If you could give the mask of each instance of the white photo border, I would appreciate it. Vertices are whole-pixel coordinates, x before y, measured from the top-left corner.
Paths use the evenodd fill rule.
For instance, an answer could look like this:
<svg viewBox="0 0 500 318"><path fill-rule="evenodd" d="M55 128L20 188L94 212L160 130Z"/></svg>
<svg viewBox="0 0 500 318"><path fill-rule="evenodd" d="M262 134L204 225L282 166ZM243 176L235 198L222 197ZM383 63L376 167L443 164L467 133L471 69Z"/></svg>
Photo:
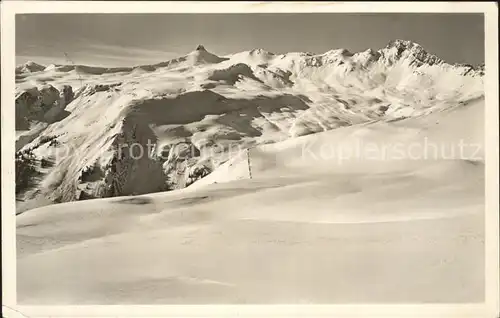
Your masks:
<svg viewBox="0 0 500 318"><path fill-rule="evenodd" d="M495 2L269 2L236 2L192 1L186 2L148 1L2 1L1 6L1 72L2 76L1 97L1 142L2 242L2 310L5 317L160 317L295 317L426 317L499 317L499 214L498 210L499 186L499 160L498 147L499 143L498 64L498 8ZM484 304L406 305L377 304L327 305L183 305L148 306L125 305L115 306L21 306L16 304L16 261L14 171L14 156L15 130L14 125L15 15L23 13L266 13L304 12L337 12L354 13L359 12L382 13L483 13L485 18L485 98L486 102L485 121L486 151L486 270L486 300Z"/></svg>

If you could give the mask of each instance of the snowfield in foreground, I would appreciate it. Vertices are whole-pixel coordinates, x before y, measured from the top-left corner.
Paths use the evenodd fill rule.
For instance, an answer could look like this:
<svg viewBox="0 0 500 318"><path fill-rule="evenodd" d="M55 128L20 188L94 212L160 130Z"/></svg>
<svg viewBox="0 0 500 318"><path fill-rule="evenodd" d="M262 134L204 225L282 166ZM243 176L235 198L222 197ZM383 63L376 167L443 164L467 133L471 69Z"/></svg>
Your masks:
<svg viewBox="0 0 500 318"><path fill-rule="evenodd" d="M484 104L483 69L448 64L409 41L393 41L384 49L353 54L344 50L334 50L318 55L303 53L273 54L260 49L219 57L200 47L183 57L155 65L111 69L85 66L24 64L17 69L16 148L24 173L36 176L17 186L17 302L30 305L103 304L384 303L479 302L484 301ZM131 143L143 145L153 140L152 155L135 159L118 155L117 147ZM194 149L187 158L174 148L181 142ZM59 154L69 147L75 151L68 155ZM218 145L218 155L209 150Z"/></svg>
<svg viewBox="0 0 500 318"><path fill-rule="evenodd" d="M335 158L322 158L318 150L328 142L368 137L372 142L381 144L396 138L410 144L423 138L447 144L463 140L470 145L483 145L484 102L480 101L451 111L433 114L422 118L344 128L302 137L250 151L253 179L244 178L246 160L237 160L216 170L211 179L202 179L186 189L145 195L102 199L53 205L29 211L18 216L18 302L28 304L118 304L269 303L482 302L484 294L484 161L447 157L428 160L383 160L351 159L339 164ZM312 143L310 150L317 158L294 156L308 143ZM482 150L471 147L466 156L483 158Z"/></svg>

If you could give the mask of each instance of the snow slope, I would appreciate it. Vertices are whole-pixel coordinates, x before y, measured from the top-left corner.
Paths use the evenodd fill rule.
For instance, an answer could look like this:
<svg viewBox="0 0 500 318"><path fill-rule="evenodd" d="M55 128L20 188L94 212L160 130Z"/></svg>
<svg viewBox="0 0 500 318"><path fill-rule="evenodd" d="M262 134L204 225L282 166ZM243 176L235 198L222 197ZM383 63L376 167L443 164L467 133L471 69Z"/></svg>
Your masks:
<svg viewBox="0 0 500 318"><path fill-rule="evenodd" d="M132 67L108 68L79 65L50 65L44 68L34 62L16 68L17 95L16 100L16 149L20 156L33 156L36 173L17 193L17 213L46 204L112 196L140 194L186 187L217 168L237 152L251 147L367 122L419 116L453 107L484 96L483 77L484 68L448 64L413 42L397 40L377 51L371 50L353 54L344 49L331 50L323 54L299 53L275 54L259 49L221 57L209 52L201 45L187 55L162 63ZM123 158L117 150L135 144L148 154L135 161L127 151ZM40 100L65 91L71 88L71 96L63 103L50 99L40 106ZM49 163L41 167L41 161Z"/></svg>
<svg viewBox="0 0 500 318"><path fill-rule="evenodd" d="M246 304L273 303L431 303L482 302L484 294L484 100L480 98L456 107L422 116L398 120L364 123L254 147L249 152L243 151L209 175L184 189L144 195L100 199L52 205L32 210L17 216L18 280L18 302L24 304L175 304L231 303ZM324 151L333 144L347 150L358 142L387 145L399 142L406 146L421 144L424 139L442 145L459 145L461 141L471 147L462 153L440 152L424 158L425 148L414 148L411 157L398 157L393 153L385 157L355 156L339 158ZM248 161L251 165L252 179L248 175Z"/></svg>

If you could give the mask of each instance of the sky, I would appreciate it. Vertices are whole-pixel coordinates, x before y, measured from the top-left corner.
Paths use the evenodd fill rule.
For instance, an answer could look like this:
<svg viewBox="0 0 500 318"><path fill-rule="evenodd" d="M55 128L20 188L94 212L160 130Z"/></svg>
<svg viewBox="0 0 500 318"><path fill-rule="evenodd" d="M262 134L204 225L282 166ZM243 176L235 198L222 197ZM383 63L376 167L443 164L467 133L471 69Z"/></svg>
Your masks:
<svg viewBox="0 0 500 318"><path fill-rule="evenodd" d="M198 44L203 44L208 51L218 55L224 55L259 48L278 54L289 52L300 52L323 53L332 49L345 48L352 52L383 48L390 41L396 39L411 40L421 45L428 51L450 63L466 63L475 65L484 62L484 18L482 14L428 13L332 13L210 14L159 14L25 14L16 16L16 64L32 61L46 65L51 63L64 64L68 63L111 66L127 66L156 63L187 54L195 49Z"/></svg>

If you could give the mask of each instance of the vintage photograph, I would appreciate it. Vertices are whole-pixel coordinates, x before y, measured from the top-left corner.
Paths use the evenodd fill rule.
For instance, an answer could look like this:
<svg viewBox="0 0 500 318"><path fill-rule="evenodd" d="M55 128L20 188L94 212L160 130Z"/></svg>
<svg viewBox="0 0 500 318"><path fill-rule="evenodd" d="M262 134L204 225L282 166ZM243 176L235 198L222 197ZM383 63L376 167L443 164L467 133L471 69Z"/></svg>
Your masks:
<svg viewBox="0 0 500 318"><path fill-rule="evenodd" d="M418 304L485 303L485 258L485 84L490 65L485 65L485 17L483 13L340 12L160 13L28 13L15 15L15 223L17 304L33 306L113 305L300 304Z"/></svg>

